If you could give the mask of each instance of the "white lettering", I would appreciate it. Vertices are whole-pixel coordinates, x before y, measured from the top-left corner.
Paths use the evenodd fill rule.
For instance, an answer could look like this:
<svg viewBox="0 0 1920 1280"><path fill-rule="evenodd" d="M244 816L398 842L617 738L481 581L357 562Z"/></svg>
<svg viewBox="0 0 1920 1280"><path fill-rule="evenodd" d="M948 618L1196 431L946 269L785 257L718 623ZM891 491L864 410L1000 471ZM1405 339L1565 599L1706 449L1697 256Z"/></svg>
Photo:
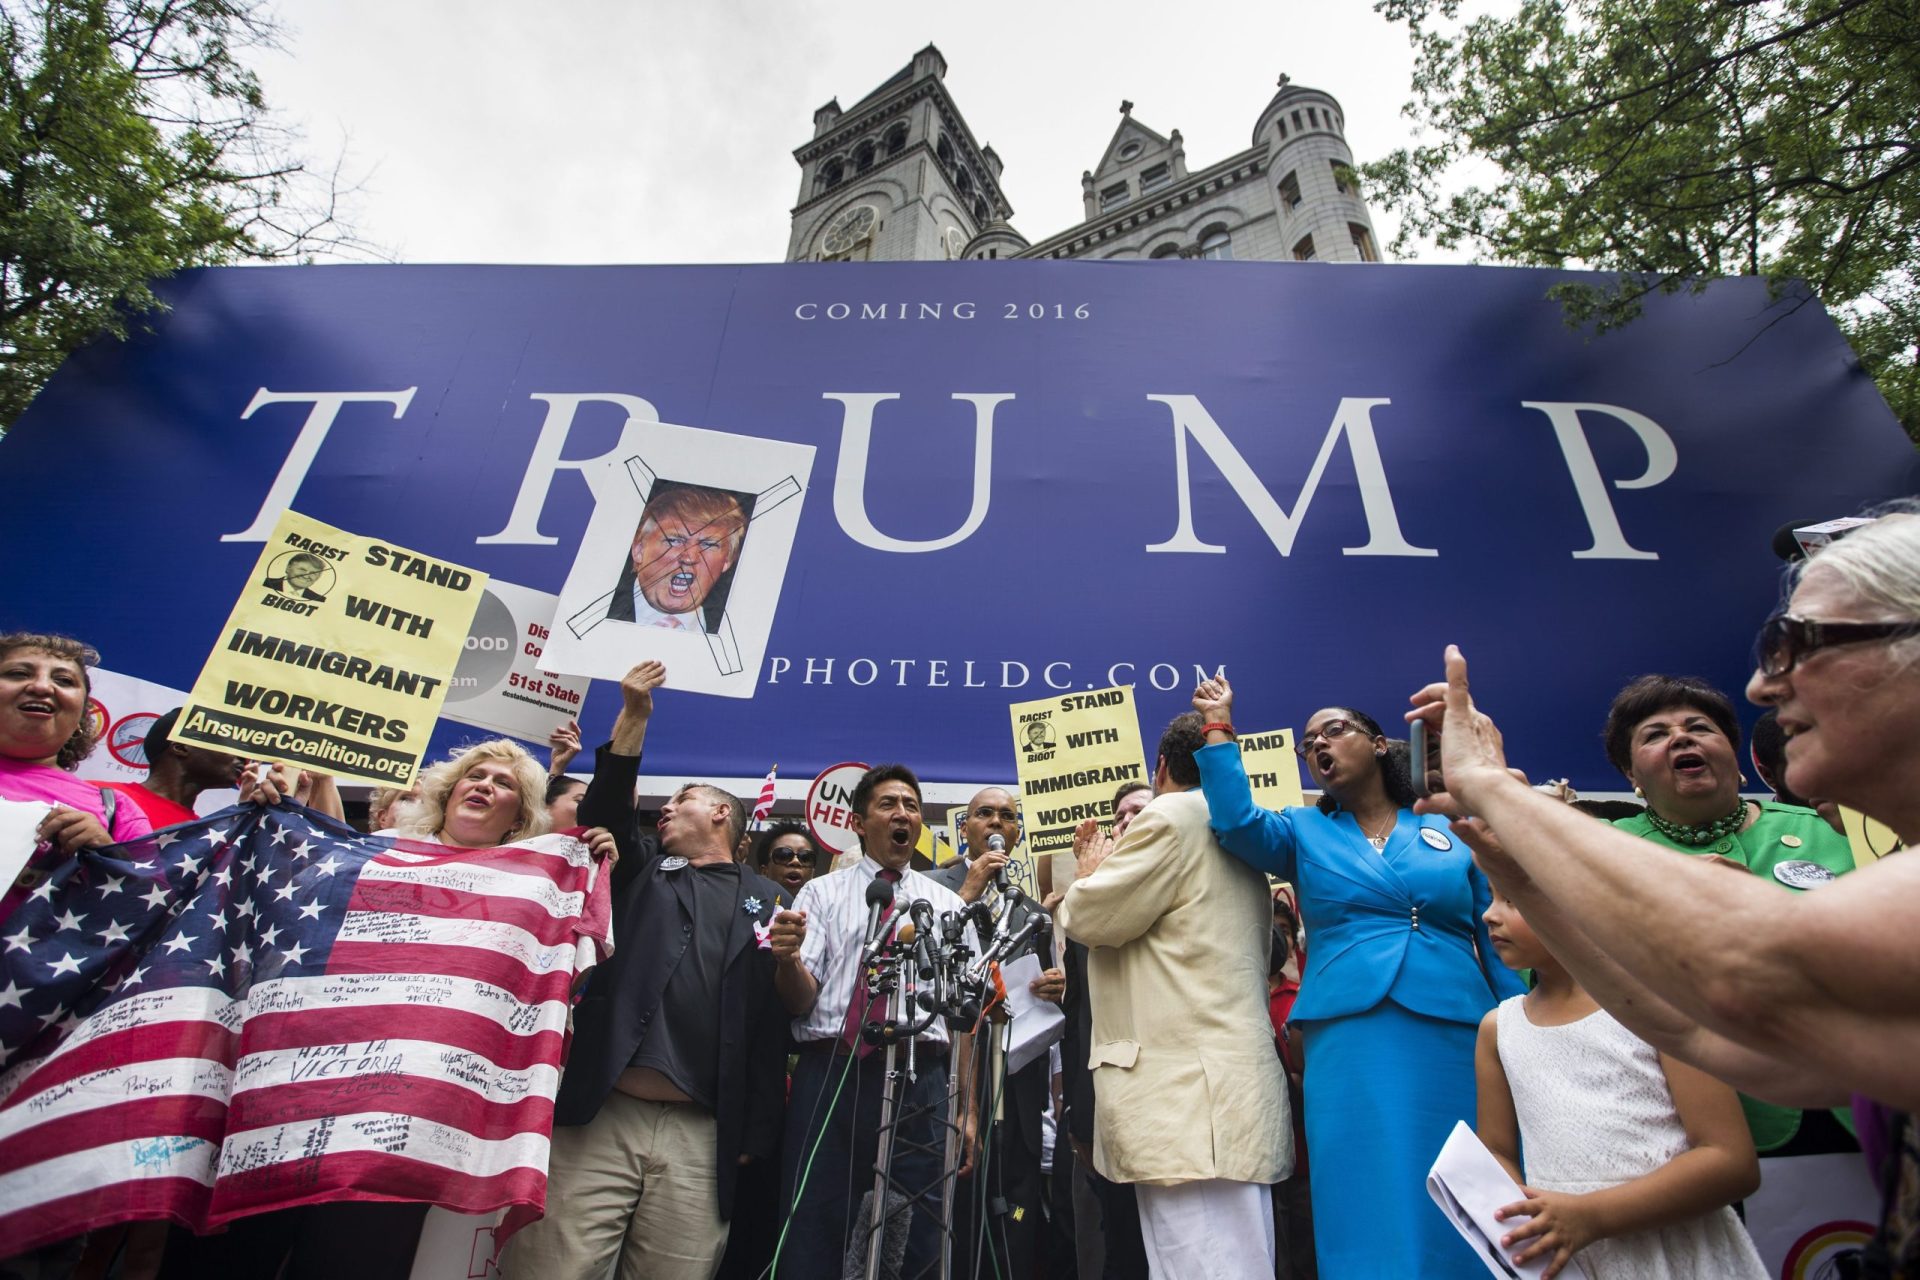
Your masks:
<svg viewBox="0 0 1920 1280"><path fill-rule="evenodd" d="M1050 689L1066 689L1071 687L1070 679L1064 683L1056 682L1053 677L1054 668L1063 667L1068 669L1070 675L1071 663L1062 661L1058 661L1047 664L1043 671L1043 679Z"/></svg>
<svg viewBox="0 0 1920 1280"><path fill-rule="evenodd" d="M1192 527L1187 436L1197 441L1282 555L1290 555L1296 531L1304 518L1338 438L1346 433L1370 535L1364 546L1343 548L1345 555L1438 556L1438 550L1411 546L1401 533L1370 419L1371 408L1389 400L1343 398L1302 489L1294 512L1290 515L1276 502L1197 397L1189 395L1150 395L1146 398L1166 404L1172 414L1175 434L1178 528L1166 542L1145 547L1148 552L1225 553L1225 546L1200 542Z"/></svg>
<svg viewBox="0 0 1920 1280"><path fill-rule="evenodd" d="M392 405L395 420L404 415L418 387L412 387L396 392L273 392L261 386L240 417L244 422L263 406L282 403L308 403L313 405L251 525L242 532L222 535L221 542L265 542L282 514L291 506L342 405L350 403L383 403Z"/></svg>
<svg viewBox="0 0 1920 1280"><path fill-rule="evenodd" d="M877 679L878 667L874 660L866 658L859 658L849 662L846 672L847 679L856 686L863 687L870 685ZM856 673L864 663L866 670L866 676L864 680Z"/></svg>
<svg viewBox="0 0 1920 1280"><path fill-rule="evenodd" d="M538 525L554 476L561 470L577 470L585 476L595 502L613 500L626 479L613 470L594 466L612 457L629 455L637 451L639 424L658 420L658 412L650 402L638 396L615 392L585 393L530 394L530 399L547 402L547 412L527 464L521 485L506 526L497 533L476 538L476 544L555 545L559 539L541 534ZM561 456L579 406L587 402L605 402L620 405L628 414L614 448L589 458L562 461ZM609 492L600 491L607 486L617 486Z"/></svg>
<svg viewBox="0 0 1920 1280"><path fill-rule="evenodd" d="M1158 663L1149 669L1149 681L1154 689L1162 691L1169 691L1175 688L1179 681L1179 674L1176 668L1166 663ZM1166 683L1161 683L1160 673L1166 671Z"/></svg>
<svg viewBox="0 0 1920 1280"><path fill-rule="evenodd" d="M790 659L776 656L769 659L768 684L777 684L780 676L790 669Z"/></svg>
<svg viewBox="0 0 1920 1280"><path fill-rule="evenodd" d="M994 414L999 403L1015 398L1012 393L954 393L951 399L969 401L975 407L975 440L972 495L969 515L959 529L946 537L922 541L899 540L880 533L870 521L863 500L876 404L900 398L897 393L825 393L822 397L843 403L843 432L835 479L834 512L843 530L857 543L878 550L907 553L939 551L964 541L977 530L987 515L991 494L991 463Z"/></svg>
<svg viewBox="0 0 1920 1280"><path fill-rule="evenodd" d="M1112 686L1117 686L1130 682L1121 678L1118 673L1123 669L1130 673L1135 669L1135 664L1128 662L1119 662L1110 667L1107 673L1107 685Z"/></svg>
<svg viewBox="0 0 1920 1280"><path fill-rule="evenodd" d="M1002 664L1002 681L1001 688L1015 688L1024 687L1030 679L1030 673L1025 664L1015 660L1004 660ZM1018 667L1021 672L1021 680L1016 684L1010 681L1010 668Z"/></svg>
<svg viewBox="0 0 1920 1280"><path fill-rule="evenodd" d="M804 684L812 685L817 663L823 661L809 657L807 663L803 679ZM824 660L824 664L821 670L823 678L821 683L829 685L832 683L832 673L835 659L829 658Z"/></svg>
<svg viewBox="0 0 1920 1280"><path fill-rule="evenodd" d="M1544 412L1553 426L1594 540L1593 547L1572 553L1573 558L1658 560L1656 552L1640 551L1627 544L1578 416L1583 411L1607 414L1625 423L1638 437L1647 454L1647 469L1635 480L1616 480L1613 487L1623 490L1648 488L1670 479L1677 467L1677 450L1671 437L1660 425L1644 415L1621 407L1595 403L1559 402L1522 402L1522 406Z"/></svg>

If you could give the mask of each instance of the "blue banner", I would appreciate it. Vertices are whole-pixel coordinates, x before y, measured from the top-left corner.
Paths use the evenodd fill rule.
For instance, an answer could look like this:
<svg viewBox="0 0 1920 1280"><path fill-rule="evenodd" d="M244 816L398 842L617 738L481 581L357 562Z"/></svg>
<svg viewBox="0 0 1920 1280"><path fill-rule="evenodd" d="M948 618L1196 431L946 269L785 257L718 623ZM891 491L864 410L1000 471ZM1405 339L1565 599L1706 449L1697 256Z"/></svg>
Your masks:
<svg viewBox="0 0 1920 1280"><path fill-rule="evenodd" d="M183 688L191 685L278 514L289 505L309 516L552 593L563 584L595 502L586 473L649 419L818 448L754 698L661 693L645 773L799 778L835 761L903 759L933 780L1010 779L1007 703L1120 683L1136 686L1149 745L1203 673L1226 667L1247 728L1293 725L1334 702L1392 722L1453 640L1472 658L1477 691L1528 772L1618 791L1597 739L1613 691L1644 671L1700 674L1738 695L1757 625L1778 599L1777 525L1855 513L1864 503L1920 489L1915 452L1821 308L1744 279L1649 302L1643 319L1597 339L1569 329L1547 289L1570 276L1520 269L1270 263L1005 263L710 267L325 266L200 269L159 286L169 310L129 343L100 342L71 359L0 446L12 498L0 511L0 623L82 636L118 671ZM618 695L597 682L581 717L590 740L610 726ZM437 747L477 734L443 721Z"/></svg>

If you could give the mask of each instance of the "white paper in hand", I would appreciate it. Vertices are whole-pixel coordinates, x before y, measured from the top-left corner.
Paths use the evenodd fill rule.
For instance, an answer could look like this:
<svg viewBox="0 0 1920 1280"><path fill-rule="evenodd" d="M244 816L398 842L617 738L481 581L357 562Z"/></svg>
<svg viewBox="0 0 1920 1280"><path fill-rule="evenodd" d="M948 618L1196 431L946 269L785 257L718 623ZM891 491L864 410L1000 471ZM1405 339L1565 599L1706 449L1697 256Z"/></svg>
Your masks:
<svg viewBox="0 0 1920 1280"><path fill-rule="evenodd" d="M1458 1121L1426 1178L1430 1196L1493 1275L1502 1278L1540 1277L1551 1262L1551 1253L1518 1267L1498 1244L1503 1235L1528 1219L1519 1216L1502 1222L1493 1216L1498 1209L1525 1198L1524 1193L1466 1123ZM1588 1280L1576 1256L1559 1275L1569 1280Z"/></svg>
<svg viewBox="0 0 1920 1280"><path fill-rule="evenodd" d="M21 802L0 800L0 888L11 885L28 862L39 842L36 832L40 823L53 808L46 802Z"/></svg>

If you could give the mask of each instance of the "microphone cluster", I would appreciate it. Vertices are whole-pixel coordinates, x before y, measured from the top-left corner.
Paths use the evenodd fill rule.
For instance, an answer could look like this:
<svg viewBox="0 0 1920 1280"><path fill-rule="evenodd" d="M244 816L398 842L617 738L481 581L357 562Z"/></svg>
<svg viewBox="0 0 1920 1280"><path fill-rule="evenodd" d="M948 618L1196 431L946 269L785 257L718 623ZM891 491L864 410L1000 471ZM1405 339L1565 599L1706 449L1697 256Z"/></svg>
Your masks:
<svg viewBox="0 0 1920 1280"><path fill-rule="evenodd" d="M864 1040L879 1047L917 1037L931 1027L936 1018L945 1018L950 1030L971 1031L984 1009L1004 994L997 975L1000 964L1045 941L1052 921L1013 883L1004 878L1004 869L996 880L1004 906L998 917L985 901L976 901L961 911L936 911L926 899L912 900L896 928L888 929L895 893L894 884L877 878L868 888L869 925L861 959L868 986L875 994L898 994L900 999L886 1001L892 1015L883 1020L870 1020L861 1028ZM1000 927L1022 902L1030 905L1025 919L1017 929ZM970 923L981 946L977 955L966 933Z"/></svg>

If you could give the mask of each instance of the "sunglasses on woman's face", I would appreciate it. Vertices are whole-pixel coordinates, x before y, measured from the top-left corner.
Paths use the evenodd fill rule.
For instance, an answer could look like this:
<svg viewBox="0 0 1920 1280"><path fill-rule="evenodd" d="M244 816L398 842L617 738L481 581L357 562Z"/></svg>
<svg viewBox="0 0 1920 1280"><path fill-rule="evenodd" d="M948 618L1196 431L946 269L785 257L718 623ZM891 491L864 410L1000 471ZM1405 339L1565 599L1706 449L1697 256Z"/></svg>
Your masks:
<svg viewBox="0 0 1920 1280"><path fill-rule="evenodd" d="M809 850L797 850L789 848L777 848L771 851L770 857L772 862L785 864L797 864L811 866L815 863L815 854Z"/></svg>
<svg viewBox="0 0 1920 1280"><path fill-rule="evenodd" d="M1798 618L1781 613L1770 616L1763 625L1755 644L1756 666L1765 677L1779 676L1793 669L1799 659L1822 648L1876 640L1899 638L1920 634L1920 623L1863 623L1825 622Z"/></svg>

